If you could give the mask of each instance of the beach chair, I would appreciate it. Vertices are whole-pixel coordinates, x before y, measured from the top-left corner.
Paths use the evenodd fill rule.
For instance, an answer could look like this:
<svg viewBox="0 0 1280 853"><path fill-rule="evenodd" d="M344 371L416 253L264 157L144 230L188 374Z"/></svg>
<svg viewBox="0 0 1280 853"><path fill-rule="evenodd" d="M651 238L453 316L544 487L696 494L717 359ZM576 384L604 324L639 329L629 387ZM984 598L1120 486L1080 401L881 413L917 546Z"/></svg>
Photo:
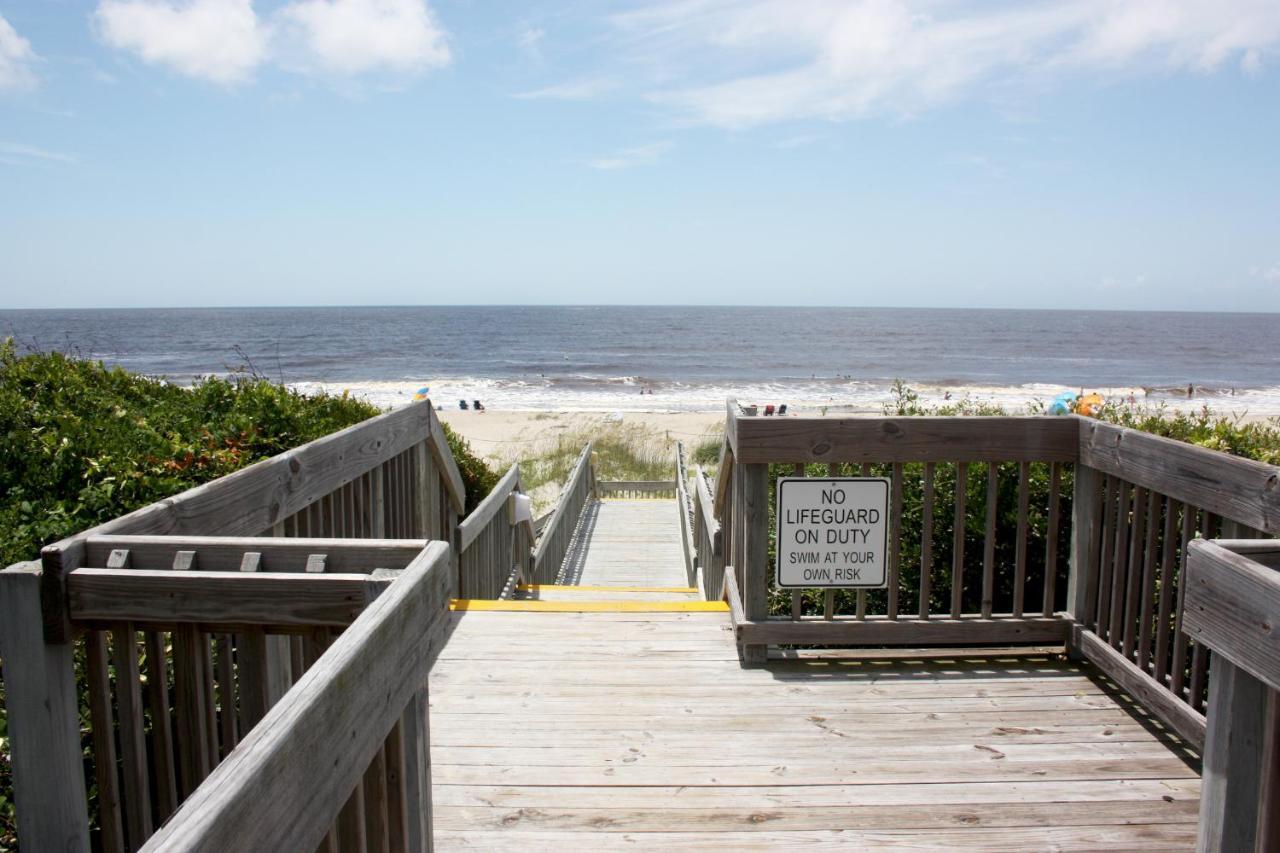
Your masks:
<svg viewBox="0 0 1280 853"><path fill-rule="evenodd" d="M468 410L468 406L467 402L464 398L463 400L459 400L459 410Z"/></svg>
<svg viewBox="0 0 1280 853"><path fill-rule="evenodd" d="M787 404L782 404L778 408L777 413L780 417L787 414Z"/></svg>
<svg viewBox="0 0 1280 853"><path fill-rule="evenodd" d="M485 410L480 400L473 400L473 409L476 411L483 411Z"/></svg>
<svg viewBox="0 0 1280 853"><path fill-rule="evenodd" d="M764 416L770 416L774 415L775 411L775 406L771 404L765 405Z"/></svg>

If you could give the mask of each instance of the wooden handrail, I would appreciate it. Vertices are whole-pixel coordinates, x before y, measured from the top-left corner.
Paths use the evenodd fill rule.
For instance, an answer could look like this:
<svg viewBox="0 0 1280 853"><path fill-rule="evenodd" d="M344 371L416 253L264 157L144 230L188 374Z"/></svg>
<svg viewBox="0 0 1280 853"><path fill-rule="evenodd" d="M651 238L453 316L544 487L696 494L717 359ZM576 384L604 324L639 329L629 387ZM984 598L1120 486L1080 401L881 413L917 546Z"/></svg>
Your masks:
<svg viewBox="0 0 1280 853"><path fill-rule="evenodd" d="M1269 534L1280 534L1280 467L1211 450L1184 442L1073 415L1079 429L1079 461L1104 473L1122 478L1136 485L1148 488Z"/></svg>
<svg viewBox="0 0 1280 853"><path fill-rule="evenodd" d="M391 458L424 441L435 459L454 507L461 506L461 479L429 399L405 406L262 461L234 473L193 488L47 546L42 551L42 605L46 640L63 643L72 637L65 605L65 575L82 564L87 537L106 534L255 536Z"/></svg>
<svg viewBox="0 0 1280 853"><path fill-rule="evenodd" d="M694 586L696 581L696 545L693 538L692 504L687 490L688 472L685 464L683 444L677 441L675 449L676 463L676 477L675 481L678 517L681 536L681 542L685 565L687 582L690 586Z"/></svg>
<svg viewBox="0 0 1280 853"><path fill-rule="evenodd" d="M428 545L384 595L368 608L264 717L142 849L149 851L196 851L316 849L396 721L426 683L432 637L448 610L449 550L445 542ZM425 801L408 803L411 809L430 808Z"/></svg>
<svg viewBox="0 0 1280 853"><path fill-rule="evenodd" d="M1214 652L1209 688L1197 850L1236 853L1275 849L1280 840L1280 789L1273 784L1280 771L1280 697L1280 573L1232 549L1236 541L1192 541L1187 568L1185 626L1188 634Z"/></svg>
<svg viewBox="0 0 1280 853"><path fill-rule="evenodd" d="M588 441L580 453L558 498L550 520L542 527L533 551L532 566L533 580L538 583L553 583L567 553L573 533L578 524L585 502L598 486L592 466L593 443Z"/></svg>
<svg viewBox="0 0 1280 853"><path fill-rule="evenodd" d="M519 488L520 474L518 464L513 464L481 503L458 525L459 549L465 551L499 511L505 507L508 495Z"/></svg>

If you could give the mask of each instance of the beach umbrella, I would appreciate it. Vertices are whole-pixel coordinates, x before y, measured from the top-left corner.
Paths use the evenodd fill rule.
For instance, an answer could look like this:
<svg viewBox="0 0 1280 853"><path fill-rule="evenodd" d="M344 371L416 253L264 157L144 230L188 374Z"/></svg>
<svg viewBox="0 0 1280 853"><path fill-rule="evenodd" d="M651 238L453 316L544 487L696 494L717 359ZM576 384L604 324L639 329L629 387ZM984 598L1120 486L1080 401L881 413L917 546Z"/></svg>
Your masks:
<svg viewBox="0 0 1280 853"><path fill-rule="evenodd" d="M1073 410L1078 396L1076 393L1068 391L1060 394L1052 400L1047 409L1047 414L1054 415L1067 415Z"/></svg>
<svg viewBox="0 0 1280 853"><path fill-rule="evenodd" d="M418 389L414 394L414 400L423 400L427 399L430 391L429 387L423 386Z"/></svg>

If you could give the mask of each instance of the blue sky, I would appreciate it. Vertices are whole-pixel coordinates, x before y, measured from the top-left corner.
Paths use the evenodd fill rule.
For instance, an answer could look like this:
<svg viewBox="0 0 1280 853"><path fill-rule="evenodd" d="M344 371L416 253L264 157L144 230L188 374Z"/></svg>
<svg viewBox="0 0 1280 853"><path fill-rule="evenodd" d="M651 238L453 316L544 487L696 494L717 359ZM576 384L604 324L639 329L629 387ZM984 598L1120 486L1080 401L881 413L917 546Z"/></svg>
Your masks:
<svg viewBox="0 0 1280 853"><path fill-rule="evenodd" d="M1024 3L950 0L654 0L650 2L483 2L467 0L0 0L0 307L489 303L754 304L1280 310L1280 4L1272 0L1066 0Z"/></svg>

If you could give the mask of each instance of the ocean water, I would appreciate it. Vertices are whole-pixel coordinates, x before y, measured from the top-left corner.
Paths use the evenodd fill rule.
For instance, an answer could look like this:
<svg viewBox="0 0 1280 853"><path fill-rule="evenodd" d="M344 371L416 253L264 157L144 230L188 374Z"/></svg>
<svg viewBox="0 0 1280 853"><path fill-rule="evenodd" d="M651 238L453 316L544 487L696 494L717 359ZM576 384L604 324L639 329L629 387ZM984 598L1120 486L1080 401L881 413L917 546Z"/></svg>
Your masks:
<svg viewBox="0 0 1280 853"><path fill-rule="evenodd" d="M922 309L643 307L327 307L297 308L0 311L0 335L14 335L20 346L68 350L181 383L205 374L222 374L251 362L259 372L303 390L348 391L385 406L406 402L425 384L435 402L456 407L458 399L481 399L489 408L521 410L717 410L730 395L748 403L788 403L792 408L879 411L896 379L907 381L928 400L974 398L1017 408L1071 389L1185 407L1206 402L1224 411L1280 415L1280 315L1256 314Z"/></svg>

